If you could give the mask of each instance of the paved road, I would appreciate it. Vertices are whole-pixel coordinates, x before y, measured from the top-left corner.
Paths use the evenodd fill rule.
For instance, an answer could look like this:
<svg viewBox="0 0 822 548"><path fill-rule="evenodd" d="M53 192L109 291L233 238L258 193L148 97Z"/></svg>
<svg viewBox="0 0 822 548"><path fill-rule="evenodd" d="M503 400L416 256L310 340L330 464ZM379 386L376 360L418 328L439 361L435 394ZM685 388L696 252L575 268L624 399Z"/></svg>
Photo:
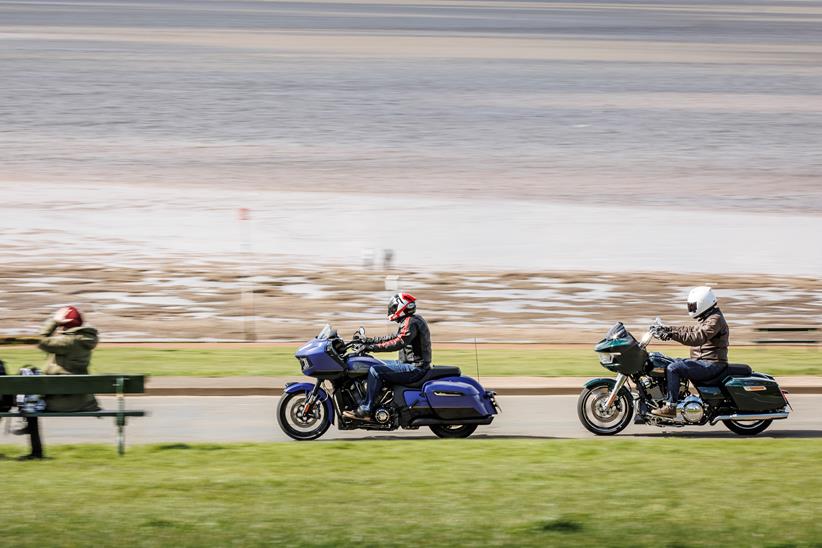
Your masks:
<svg viewBox="0 0 822 548"><path fill-rule="evenodd" d="M149 417L131 420L127 431L128 443L185 442L248 442L285 441L289 439L277 428L274 411L278 398L263 396L243 397L145 397L129 399L129 407L145 409L152 413ZM589 438L594 437L582 428L576 416L574 396L518 396L500 398L502 413L492 425L479 428L475 437ZM47 444L87 442L113 443L115 432L112 419L96 419L52 418L43 421L43 430ZM822 395L796 395L791 398L795 411L788 420L775 423L764 435L773 437L822 438ZM697 428L662 429L632 425L620 436L661 436L736 437L721 426ZM338 431L333 427L323 439L384 439L432 436L428 429L385 433ZM0 443L27 443L24 437L4 435ZM101 398L107 408L115 407L111 399Z"/></svg>

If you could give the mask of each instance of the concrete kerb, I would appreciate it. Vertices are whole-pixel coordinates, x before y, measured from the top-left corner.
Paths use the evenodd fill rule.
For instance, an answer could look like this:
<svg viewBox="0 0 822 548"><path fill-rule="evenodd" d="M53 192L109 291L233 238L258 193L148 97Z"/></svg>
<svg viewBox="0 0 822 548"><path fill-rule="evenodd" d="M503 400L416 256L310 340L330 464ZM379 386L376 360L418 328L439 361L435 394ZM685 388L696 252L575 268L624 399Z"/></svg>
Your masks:
<svg viewBox="0 0 822 548"><path fill-rule="evenodd" d="M278 396L282 394L284 385L288 382L314 382L308 377L262 377L256 376L240 377L160 377L148 379L144 396ZM486 389L494 391L499 395L512 396L539 395L547 396L558 395L578 395L589 377L482 377L480 380ZM783 390L793 394L822 394L822 377L798 376L777 378Z"/></svg>

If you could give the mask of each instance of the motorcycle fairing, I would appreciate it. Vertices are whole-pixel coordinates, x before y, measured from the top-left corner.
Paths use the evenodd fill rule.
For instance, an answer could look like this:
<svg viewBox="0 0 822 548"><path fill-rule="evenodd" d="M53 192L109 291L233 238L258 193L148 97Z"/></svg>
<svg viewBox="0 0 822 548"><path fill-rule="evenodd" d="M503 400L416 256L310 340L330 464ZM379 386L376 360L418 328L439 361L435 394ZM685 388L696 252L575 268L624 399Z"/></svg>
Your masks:
<svg viewBox="0 0 822 548"><path fill-rule="evenodd" d="M304 392L309 394L315 389L315 384L304 382L298 383L287 384L284 388L284 394L289 394L297 392ZM334 424L335 413L333 404L329 396L321 386L318 392L318 399L323 402L326 408L328 420L333 424Z"/></svg>
<svg viewBox="0 0 822 548"><path fill-rule="evenodd" d="M315 376L328 375L340 373L344 370L342 363L332 357L329 347L332 343L325 339L314 339L299 348L295 354L295 356L300 362L303 374L310 376Z"/></svg>

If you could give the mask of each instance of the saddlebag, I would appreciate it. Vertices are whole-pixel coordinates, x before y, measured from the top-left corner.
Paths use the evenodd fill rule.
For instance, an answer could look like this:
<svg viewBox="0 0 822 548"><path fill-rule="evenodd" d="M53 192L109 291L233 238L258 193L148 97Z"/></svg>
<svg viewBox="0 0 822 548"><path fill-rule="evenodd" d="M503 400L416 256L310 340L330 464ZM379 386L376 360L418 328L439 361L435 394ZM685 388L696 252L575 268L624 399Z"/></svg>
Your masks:
<svg viewBox="0 0 822 548"><path fill-rule="evenodd" d="M472 379L463 377L458 380L434 380L425 384L423 390L433 411L439 419L448 420L471 419L486 417L495 413L493 405L483 389Z"/></svg>
<svg viewBox="0 0 822 548"><path fill-rule="evenodd" d="M735 377L727 380L724 385L727 392L741 412L762 412L782 409L787 403L776 381L762 377Z"/></svg>

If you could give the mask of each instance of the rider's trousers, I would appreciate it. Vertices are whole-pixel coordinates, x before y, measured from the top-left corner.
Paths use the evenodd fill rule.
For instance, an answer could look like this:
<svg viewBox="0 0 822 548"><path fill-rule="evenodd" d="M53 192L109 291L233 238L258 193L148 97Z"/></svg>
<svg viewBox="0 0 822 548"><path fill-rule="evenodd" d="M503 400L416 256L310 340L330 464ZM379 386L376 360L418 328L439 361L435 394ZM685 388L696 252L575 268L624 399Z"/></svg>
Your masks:
<svg viewBox="0 0 822 548"><path fill-rule="evenodd" d="M386 361L384 365L375 365L370 368L367 383L367 396L362 405L372 412L376 397L377 397L382 387L384 382L394 385L414 382L420 379L425 373L425 369L417 367L412 364L395 361Z"/></svg>
<svg viewBox="0 0 822 548"><path fill-rule="evenodd" d="M709 379L719 374L725 366L725 364L698 360L684 359L677 359L668 365L666 370L668 392L667 399L668 403L676 404L678 400L681 379L684 378L693 381L701 381Z"/></svg>

